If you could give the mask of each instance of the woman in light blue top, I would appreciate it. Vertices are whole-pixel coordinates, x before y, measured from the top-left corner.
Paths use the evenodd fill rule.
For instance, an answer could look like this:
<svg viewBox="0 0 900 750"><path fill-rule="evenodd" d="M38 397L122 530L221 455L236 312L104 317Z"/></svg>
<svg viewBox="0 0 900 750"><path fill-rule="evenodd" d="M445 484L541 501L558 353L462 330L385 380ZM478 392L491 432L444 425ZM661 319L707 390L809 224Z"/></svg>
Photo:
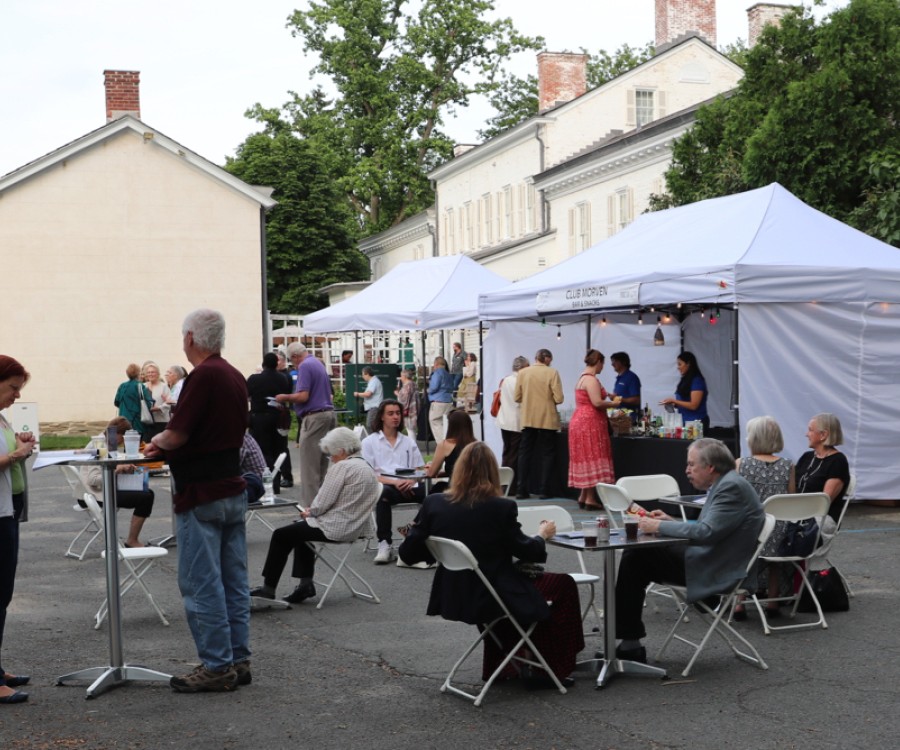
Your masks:
<svg viewBox="0 0 900 750"><path fill-rule="evenodd" d="M429 409L429 423L436 442L440 443L444 438L443 418L453 407L453 395L454 389L453 376L449 373L446 358L439 356L434 359L433 370L429 381L428 396L431 403Z"/></svg>

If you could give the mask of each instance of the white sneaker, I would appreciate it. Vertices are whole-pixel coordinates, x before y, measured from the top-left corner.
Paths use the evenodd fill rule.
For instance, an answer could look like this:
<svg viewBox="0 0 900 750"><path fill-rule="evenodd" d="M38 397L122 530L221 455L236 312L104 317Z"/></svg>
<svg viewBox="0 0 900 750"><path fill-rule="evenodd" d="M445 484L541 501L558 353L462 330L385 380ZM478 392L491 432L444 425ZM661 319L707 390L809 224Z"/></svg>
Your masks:
<svg viewBox="0 0 900 750"><path fill-rule="evenodd" d="M389 564L395 557L394 549L390 543L386 541L380 541L378 545L378 549L374 559L374 564Z"/></svg>

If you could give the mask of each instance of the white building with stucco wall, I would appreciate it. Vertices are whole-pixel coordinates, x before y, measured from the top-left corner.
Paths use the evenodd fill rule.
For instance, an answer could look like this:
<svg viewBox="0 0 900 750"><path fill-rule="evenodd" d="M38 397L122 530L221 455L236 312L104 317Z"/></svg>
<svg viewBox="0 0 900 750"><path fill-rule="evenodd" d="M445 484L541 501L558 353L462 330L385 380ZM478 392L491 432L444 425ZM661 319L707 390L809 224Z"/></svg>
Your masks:
<svg viewBox="0 0 900 750"><path fill-rule="evenodd" d="M181 323L188 312L201 306L220 310L226 318L226 358L248 375L259 367L265 339L265 211L275 204L266 192L244 183L140 120L137 106L118 106L111 100L107 74L108 124L0 178L0 253L4 290L2 351L19 359L32 375L21 401L38 403L40 422L101 421L116 415L113 398L129 362L157 361L163 371L172 364L188 365L182 351Z"/></svg>
<svg viewBox="0 0 900 750"><path fill-rule="evenodd" d="M672 143L691 127L698 106L735 88L744 74L739 67L715 49L715 3L708 0L656 0L656 53L651 59L595 89L585 91L585 54L542 53L538 56L539 114L479 145L458 147L454 158L431 172L437 197L433 209L363 241L359 247L369 259L374 280L399 262L423 257L464 253L512 281L525 278L588 248L621 230L648 207L651 194L664 192L664 174L671 162ZM748 9L748 31L752 44L766 24L777 23L792 6L759 2Z"/></svg>

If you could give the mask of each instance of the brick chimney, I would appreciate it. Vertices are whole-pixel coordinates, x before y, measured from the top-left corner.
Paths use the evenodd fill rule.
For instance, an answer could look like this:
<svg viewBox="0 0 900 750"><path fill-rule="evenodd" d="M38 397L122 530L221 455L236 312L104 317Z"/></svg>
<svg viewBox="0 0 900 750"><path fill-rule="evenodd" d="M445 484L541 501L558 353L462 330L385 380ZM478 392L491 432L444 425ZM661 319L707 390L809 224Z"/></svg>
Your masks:
<svg viewBox="0 0 900 750"><path fill-rule="evenodd" d="M756 43L765 26L770 25L779 25L782 18L790 11L799 6L770 3L758 3L747 9L748 19L748 47L753 47Z"/></svg>
<svg viewBox="0 0 900 750"><path fill-rule="evenodd" d="M129 114L140 120L139 81L140 75L139 71L128 71L104 70L105 81L106 111L107 122L117 119L127 114Z"/></svg>
<svg viewBox="0 0 900 750"><path fill-rule="evenodd" d="M588 54L540 52L538 56L538 82L539 112L544 112L560 104L573 100L587 92L587 68Z"/></svg>
<svg viewBox="0 0 900 750"><path fill-rule="evenodd" d="M716 47L716 0L656 0L656 10L655 19L657 48L690 32L696 32L710 44Z"/></svg>

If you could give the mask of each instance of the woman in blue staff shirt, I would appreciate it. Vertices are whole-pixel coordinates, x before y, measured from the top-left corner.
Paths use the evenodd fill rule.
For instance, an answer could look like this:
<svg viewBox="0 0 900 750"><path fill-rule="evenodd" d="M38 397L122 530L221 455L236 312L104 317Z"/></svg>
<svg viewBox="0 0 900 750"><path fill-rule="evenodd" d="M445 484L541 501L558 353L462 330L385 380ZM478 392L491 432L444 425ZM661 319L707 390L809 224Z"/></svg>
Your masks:
<svg viewBox="0 0 900 750"><path fill-rule="evenodd" d="M677 367L681 378L676 388L675 397L660 400L661 405L671 404L680 412L685 423L696 420L701 420L705 432L709 427L709 419L707 409L708 390L695 356L690 351L682 351L677 358Z"/></svg>

